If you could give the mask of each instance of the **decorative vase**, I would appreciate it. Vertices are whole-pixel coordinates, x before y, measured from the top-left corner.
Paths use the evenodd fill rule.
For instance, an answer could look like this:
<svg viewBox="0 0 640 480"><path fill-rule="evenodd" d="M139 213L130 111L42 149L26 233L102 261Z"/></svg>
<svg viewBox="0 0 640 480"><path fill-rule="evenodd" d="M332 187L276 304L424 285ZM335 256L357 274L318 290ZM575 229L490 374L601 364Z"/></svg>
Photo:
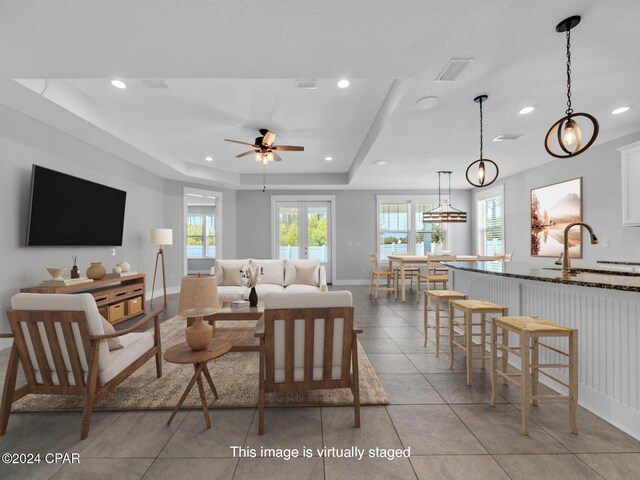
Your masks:
<svg viewBox="0 0 640 480"><path fill-rule="evenodd" d="M106 274L106 270L104 266L103 266L101 262L91 262L90 266L86 272L86 276L91 279L96 280L103 278Z"/></svg>
<svg viewBox="0 0 640 480"><path fill-rule="evenodd" d="M196 351L205 349L211 340L213 332L213 326L204 322L203 317L197 317L194 323L186 329L186 342L192 350Z"/></svg>
<svg viewBox="0 0 640 480"><path fill-rule="evenodd" d="M257 307L258 301L258 296L255 287L251 287L249 298L250 307Z"/></svg>
<svg viewBox="0 0 640 480"><path fill-rule="evenodd" d="M443 251L443 246L442 242L439 242L435 244L435 254L438 255L442 255Z"/></svg>
<svg viewBox="0 0 640 480"><path fill-rule="evenodd" d="M72 269L70 273L70 278L72 279L76 279L80 277L79 270L77 266L78 265L73 265Z"/></svg>

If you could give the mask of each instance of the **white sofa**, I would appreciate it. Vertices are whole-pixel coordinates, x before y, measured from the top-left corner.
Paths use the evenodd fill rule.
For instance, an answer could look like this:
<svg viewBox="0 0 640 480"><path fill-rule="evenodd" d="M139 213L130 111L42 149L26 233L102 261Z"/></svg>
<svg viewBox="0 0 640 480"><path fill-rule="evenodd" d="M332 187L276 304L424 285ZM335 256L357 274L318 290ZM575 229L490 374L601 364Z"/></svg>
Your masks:
<svg viewBox="0 0 640 480"><path fill-rule="evenodd" d="M230 284L224 280L224 269L242 270L246 269L251 265L254 269L259 266L264 270L256 289L259 300L262 301L267 293L312 293L328 291L326 280L326 271L318 260L293 260L251 259L247 258L230 260L216 259L216 264L211 269L210 273L216 276L217 282L218 297L221 303L248 298L249 288L240 284ZM313 282L303 283L298 279L296 267L302 268L315 266L315 271L313 275Z"/></svg>

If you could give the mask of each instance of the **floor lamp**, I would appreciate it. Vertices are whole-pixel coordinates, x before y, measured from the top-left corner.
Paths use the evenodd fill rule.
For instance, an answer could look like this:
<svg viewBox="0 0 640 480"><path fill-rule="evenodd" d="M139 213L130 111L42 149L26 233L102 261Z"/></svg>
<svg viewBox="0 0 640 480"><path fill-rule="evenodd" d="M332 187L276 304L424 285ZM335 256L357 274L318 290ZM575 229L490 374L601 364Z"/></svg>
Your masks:
<svg viewBox="0 0 640 480"><path fill-rule="evenodd" d="M164 292L164 304L167 305L167 300L166 279L165 268L164 251L163 246L168 245L172 245L172 229L160 228L155 228L150 230L149 239L151 245L159 245L159 249L156 255L152 288L152 293L150 303L152 306L158 264L158 260L161 258L162 275Z"/></svg>

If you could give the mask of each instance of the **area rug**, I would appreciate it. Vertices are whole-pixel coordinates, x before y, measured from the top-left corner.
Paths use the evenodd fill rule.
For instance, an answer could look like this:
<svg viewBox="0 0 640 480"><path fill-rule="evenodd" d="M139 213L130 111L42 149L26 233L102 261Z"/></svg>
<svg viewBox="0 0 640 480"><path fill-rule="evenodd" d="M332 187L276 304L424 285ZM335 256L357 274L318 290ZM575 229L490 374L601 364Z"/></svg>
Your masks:
<svg viewBox="0 0 640 480"><path fill-rule="evenodd" d="M151 359L96 405L94 410L124 410L173 409L179 400L193 373L193 365L178 365L163 361L163 377L156 379L155 361ZM208 366L219 394L219 400L214 400L213 395L205 384L209 406L215 408L256 407L258 400L258 352L231 352L209 362ZM270 406L326 406L353 405L353 399L350 389L335 389L306 392L272 393L266 395L266 404ZM48 411L81 411L83 407L83 398L79 396L45 395L27 395L13 405L12 411L25 412ZM389 400L377 376L362 347L358 344L361 405L375 405L388 404ZM185 319L177 315L161 324L161 334L163 349L184 341ZM182 408L201 408L197 388L194 387Z"/></svg>

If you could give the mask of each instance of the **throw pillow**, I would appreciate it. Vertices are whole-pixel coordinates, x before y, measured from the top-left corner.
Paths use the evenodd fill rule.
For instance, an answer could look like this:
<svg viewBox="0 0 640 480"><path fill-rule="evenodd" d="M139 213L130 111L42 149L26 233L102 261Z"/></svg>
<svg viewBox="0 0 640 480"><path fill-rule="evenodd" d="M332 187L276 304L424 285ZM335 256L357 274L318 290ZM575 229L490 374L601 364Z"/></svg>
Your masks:
<svg viewBox="0 0 640 480"><path fill-rule="evenodd" d="M312 285L316 287L317 283L315 276L316 270L316 265L307 266L303 266L295 265L296 273L296 284Z"/></svg>
<svg viewBox="0 0 640 480"><path fill-rule="evenodd" d="M223 275L223 279L222 286L242 286L241 269L237 267L232 267L222 266Z"/></svg>
<svg viewBox="0 0 640 480"><path fill-rule="evenodd" d="M110 351L118 349L125 348L124 347L119 338L111 338L107 340L108 347ZM102 324L103 326L104 334L110 334L115 333L115 329L111 323L109 322L101 315Z"/></svg>

